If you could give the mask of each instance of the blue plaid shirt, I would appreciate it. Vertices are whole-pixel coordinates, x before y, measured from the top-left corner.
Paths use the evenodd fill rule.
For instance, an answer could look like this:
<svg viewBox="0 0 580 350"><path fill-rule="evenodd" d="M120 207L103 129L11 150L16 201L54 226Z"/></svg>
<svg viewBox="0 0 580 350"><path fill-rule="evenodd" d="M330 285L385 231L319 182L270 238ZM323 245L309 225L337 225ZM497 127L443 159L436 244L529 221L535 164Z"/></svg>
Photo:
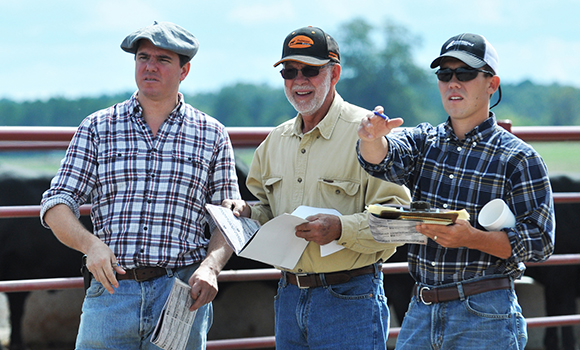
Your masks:
<svg viewBox="0 0 580 350"><path fill-rule="evenodd" d="M453 210L466 209L469 213L472 226L483 229L477 222L478 213L485 204L495 198L502 198L515 214L517 222L515 228L505 229L512 248L512 256L505 260L476 250L465 248L445 248L429 240L426 245L408 244L409 271L416 281L428 285L434 286L462 281L485 275L501 274L520 277L525 269L524 261L544 261L553 253L555 236L555 225L552 194L546 167L540 156L533 148L498 125L492 112L490 117L460 140L454 134L448 121L435 127L427 123L388 135L389 153L381 164L375 165L365 162L359 154L359 160L364 169L372 175L390 181L408 186L411 191L413 201L426 201L433 207Z"/></svg>
<svg viewBox="0 0 580 350"><path fill-rule="evenodd" d="M177 106L162 125L155 138L142 116L142 110L136 98L136 93L128 100L88 116L80 125L71 142L60 167L48 190L43 194L41 216L56 204L66 204L78 215L80 205L89 201L93 204L91 214L95 234L110 247L123 267L132 268L141 266L180 267L201 261L205 257L208 241L204 231L206 224L205 203L221 204L222 199L239 197L233 152L229 137L223 125L184 102L181 93Z"/></svg>

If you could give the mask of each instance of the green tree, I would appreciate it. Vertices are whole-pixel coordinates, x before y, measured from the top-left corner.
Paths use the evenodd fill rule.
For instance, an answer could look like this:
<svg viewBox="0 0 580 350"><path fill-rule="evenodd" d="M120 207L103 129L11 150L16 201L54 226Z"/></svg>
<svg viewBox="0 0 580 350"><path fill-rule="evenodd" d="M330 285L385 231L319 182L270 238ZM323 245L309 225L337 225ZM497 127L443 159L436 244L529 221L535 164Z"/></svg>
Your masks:
<svg viewBox="0 0 580 350"><path fill-rule="evenodd" d="M260 85L246 84L240 83L222 88L216 95L207 94L197 95L189 98L193 106L214 117L227 126L273 126L278 124L295 116L295 112L293 108L287 101L283 89L279 88L273 88L264 84Z"/></svg>
<svg viewBox="0 0 580 350"><path fill-rule="evenodd" d="M404 27L391 23L386 25L382 28L374 27L363 19L355 19L342 26L337 38L341 52L341 65L343 69L343 75L337 86L338 91L348 101L366 108L372 109L377 105L383 105L387 114L393 117L402 116L405 120L405 125L414 125L423 121L439 122L443 113L441 107L434 109L432 105L436 102L440 104L434 78L430 79L426 71L415 64L413 58L413 44L419 44L421 40L407 31Z"/></svg>

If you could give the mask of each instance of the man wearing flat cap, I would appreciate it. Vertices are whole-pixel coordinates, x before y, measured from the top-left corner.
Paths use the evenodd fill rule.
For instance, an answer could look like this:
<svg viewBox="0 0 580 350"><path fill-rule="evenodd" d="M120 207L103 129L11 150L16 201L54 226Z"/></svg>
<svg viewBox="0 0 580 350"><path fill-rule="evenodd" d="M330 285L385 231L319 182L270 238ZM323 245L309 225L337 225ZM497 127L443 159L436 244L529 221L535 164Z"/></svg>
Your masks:
<svg viewBox="0 0 580 350"><path fill-rule="evenodd" d="M82 122L74 136L50 188L43 194L41 220L65 245L85 253L86 267L92 276L83 307L76 349L159 349L150 342L152 333L175 279L189 283L196 317L190 334L187 349L205 349L206 336L212 321L212 302L217 292L217 276L232 253L221 234L209 224L204 210L206 202L219 205L227 198L239 198L232 145L224 126L211 117L186 104L178 84L188 76L191 61L198 49L198 42L191 33L172 23L158 22L129 35L121 44L122 49L134 55L137 90L130 99L90 115ZM80 204L92 203L91 217L95 233L88 232L78 221Z"/></svg>
<svg viewBox="0 0 580 350"><path fill-rule="evenodd" d="M370 232L365 207L371 204L385 203L408 204L408 192L404 187L381 181L366 174L359 166L354 149L357 139L357 126L368 111L344 101L335 89L341 73L339 48L337 42L320 28L304 27L291 32L284 41L281 60L273 66L285 65L281 72L287 97L298 113L296 117L276 127L256 150L247 180L248 187L260 202L252 207L243 201L232 201L235 205L234 213L252 218L264 223L277 216L294 211L300 205L337 210L341 215L316 214L307 218L308 223L297 225L295 235L310 242L294 268L283 269L275 305L276 349L385 349L389 326L389 311L384 293L381 263L395 253L396 245L376 243ZM333 244L343 248L329 255L321 254L321 245Z"/></svg>

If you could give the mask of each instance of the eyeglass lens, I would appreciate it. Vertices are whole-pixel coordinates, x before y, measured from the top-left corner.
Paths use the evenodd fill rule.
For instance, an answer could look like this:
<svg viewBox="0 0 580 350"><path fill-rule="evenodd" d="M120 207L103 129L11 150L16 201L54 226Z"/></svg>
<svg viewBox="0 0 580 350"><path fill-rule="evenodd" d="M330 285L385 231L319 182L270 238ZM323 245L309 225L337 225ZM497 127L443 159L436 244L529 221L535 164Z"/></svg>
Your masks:
<svg viewBox="0 0 580 350"><path fill-rule="evenodd" d="M449 82L452 78L454 73L458 80L463 82L468 81L475 79L480 72L494 75L490 72L483 70L469 68L459 67L460 68L452 69L448 68L437 70L436 74L439 80L445 82Z"/></svg>
<svg viewBox="0 0 580 350"><path fill-rule="evenodd" d="M281 74L284 79L288 80L293 79L297 77L299 71L301 71L303 76L306 77L313 77L318 75L322 67L314 66L306 66L301 69L291 68L285 68L280 71Z"/></svg>

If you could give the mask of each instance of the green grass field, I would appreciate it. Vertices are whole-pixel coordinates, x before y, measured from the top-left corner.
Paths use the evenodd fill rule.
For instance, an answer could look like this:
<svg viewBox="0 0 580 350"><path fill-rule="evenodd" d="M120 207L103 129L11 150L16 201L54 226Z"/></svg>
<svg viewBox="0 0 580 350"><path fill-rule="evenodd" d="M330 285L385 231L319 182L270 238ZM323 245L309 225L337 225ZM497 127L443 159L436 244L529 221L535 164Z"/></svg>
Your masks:
<svg viewBox="0 0 580 350"><path fill-rule="evenodd" d="M580 174L580 142L533 142L535 143L530 143L542 157L546 163L550 174L565 173Z"/></svg>

